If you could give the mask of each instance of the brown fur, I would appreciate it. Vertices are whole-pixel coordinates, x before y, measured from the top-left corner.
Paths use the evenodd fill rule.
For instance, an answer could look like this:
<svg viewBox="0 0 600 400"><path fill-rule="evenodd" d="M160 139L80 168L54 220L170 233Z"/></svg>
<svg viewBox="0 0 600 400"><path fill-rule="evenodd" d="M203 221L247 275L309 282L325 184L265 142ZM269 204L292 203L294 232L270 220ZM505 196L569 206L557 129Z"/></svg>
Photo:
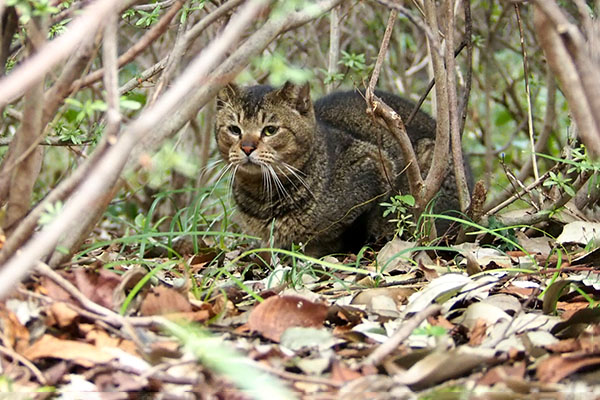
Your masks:
<svg viewBox="0 0 600 400"><path fill-rule="evenodd" d="M234 171L233 193L243 228L247 233L258 236L267 244L271 236L275 247L289 248L293 244L304 244L306 253L317 256L340 251L355 251L365 244L393 234L394 226L382 217L384 209L378 205L394 192L408 193L408 186L403 171L405 167L399 147L393 136L370 119L365 112L366 104L360 91L332 93L312 105L308 85L301 86L288 83L279 89L263 86L241 88L231 85L221 91L217 99L216 140L221 155ZM435 139L435 121L421 111L407 130L420 160L427 159ZM449 176L435 207L436 212L458 208L453 176ZM414 105L399 97L383 92L376 93L405 119Z"/></svg>

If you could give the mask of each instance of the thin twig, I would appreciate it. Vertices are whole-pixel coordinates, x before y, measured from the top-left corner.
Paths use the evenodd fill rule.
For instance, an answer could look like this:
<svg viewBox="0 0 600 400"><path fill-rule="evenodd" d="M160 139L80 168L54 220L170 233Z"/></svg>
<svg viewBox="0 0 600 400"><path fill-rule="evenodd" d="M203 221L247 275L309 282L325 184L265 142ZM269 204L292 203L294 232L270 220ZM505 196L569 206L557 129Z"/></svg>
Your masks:
<svg viewBox="0 0 600 400"><path fill-rule="evenodd" d="M19 362L31 371L41 385L47 385L48 381L44 374L30 361L26 358L15 351L7 347L0 345L0 353L12 358L14 360Z"/></svg>
<svg viewBox="0 0 600 400"><path fill-rule="evenodd" d="M116 313L109 309L97 304L89 299L82 293L70 282L64 278L46 264L41 262L38 262L35 269L39 274L52 280L63 289L86 309L107 319L111 325L120 326L124 324L124 317Z"/></svg>
<svg viewBox="0 0 600 400"><path fill-rule="evenodd" d="M533 114L531 99L531 92L529 82L529 73L527 53L525 46L525 40L520 11L519 4L515 3L514 7L520 34L520 41L523 60L523 65L525 86L527 102L528 129L531 152L531 161L535 180L539 179L539 173L536 156L535 147L533 119L532 112Z"/></svg>
<svg viewBox="0 0 600 400"><path fill-rule="evenodd" d="M150 4L143 4L134 6L133 9L140 11L151 11L155 9L157 7L164 8L168 8L172 6L176 1L177 0L164 0L166 1L152 3Z"/></svg>
<svg viewBox="0 0 600 400"><path fill-rule="evenodd" d="M428 84L425 90L419 99L416 103L408 117L405 122L405 126L410 126L416 115L419 111L426 98L427 98L430 92L433 88L435 84L435 78L432 78ZM456 58L460 54L463 49L467 44L467 40L465 38L459 45L454 54Z"/></svg>
<svg viewBox="0 0 600 400"><path fill-rule="evenodd" d="M315 376L311 376L285 371L278 368L270 367L269 365L261 363L257 363L256 367L266 372L284 379L291 381L305 382L318 385L324 385L336 388L343 386L343 383L332 380L332 379Z"/></svg>
<svg viewBox="0 0 600 400"><path fill-rule="evenodd" d="M362 363L362 365L380 365L384 358L396 351L399 345L410 336L411 333L427 318L438 313L441 309L441 305L437 304L431 304L428 307L414 315L410 320L404 321L398 330L385 342L375 349Z"/></svg>
<svg viewBox="0 0 600 400"><path fill-rule="evenodd" d="M119 93L124 94L134 89L139 86L144 82L147 81L159 73L164 69L168 59L168 57L164 57L164 58L145 70L138 76L131 79L119 88Z"/></svg>
<svg viewBox="0 0 600 400"><path fill-rule="evenodd" d="M69 147L80 146L92 143L94 142L94 139L86 139L78 141L78 144L71 141L66 141L58 137L52 136L54 137L48 137L42 142L37 145L44 146L48 146ZM0 146L8 146L12 142L13 138L0 137Z"/></svg>
<svg viewBox="0 0 600 400"><path fill-rule="evenodd" d="M460 122L461 120L460 133L462 138L466 120L469 102L470 94L472 86L473 58L472 26L471 5L471 1L463 1L463 5L465 22L465 29L464 38L459 47L465 43L467 48L466 61L466 69L465 86L461 103L459 108L460 112ZM457 55L455 51L455 58Z"/></svg>
<svg viewBox="0 0 600 400"><path fill-rule="evenodd" d="M170 82L174 74L184 55L186 48L185 35L187 24L187 19L186 22L180 22L178 27L177 34L173 48L167 57L167 62L154 88L154 92L149 97L148 105L152 105Z"/></svg>
<svg viewBox="0 0 600 400"><path fill-rule="evenodd" d="M118 58L118 66L120 67L132 61L144 50L166 31L170 22L183 5L183 0L177 0L173 6L165 13L159 21L130 48ZM88 86L102 79L104 72L104 67L89 74L85 77L74 82L71 86L71 90L72 92L80 88Z"/></svg>
<svg viewBox="0 0 600 400"><path fill-rule="evenodd" d="M365 95L367 106L367 112L375 116L381 117L384 121L377 121L380 123L392 133L397 140L402 150L407 170L407 174L410 191L414 196L418 197L423 183L420 170L415 152L402 119L397 113L382 100L376 96L374 92L388 47L393 29L397 16L397 11L392 9L389 16L376 61ZM418 210L415 214L415 220L420 216Z"/></svg>

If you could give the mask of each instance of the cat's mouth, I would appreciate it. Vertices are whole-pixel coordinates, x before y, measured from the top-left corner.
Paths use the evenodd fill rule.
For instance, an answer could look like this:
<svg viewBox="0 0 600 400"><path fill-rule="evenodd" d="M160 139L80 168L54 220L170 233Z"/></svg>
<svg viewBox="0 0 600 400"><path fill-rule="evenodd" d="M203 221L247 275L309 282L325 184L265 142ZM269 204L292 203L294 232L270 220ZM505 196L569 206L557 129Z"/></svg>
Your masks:
<svg viewBox="0 0 600 400"><path fill-rule="evenodd" d="M245 157L236 162L238 170L241 170L247 173L261 173L262 167L266 167L265 163L252 158L253 157Z"/></svg>

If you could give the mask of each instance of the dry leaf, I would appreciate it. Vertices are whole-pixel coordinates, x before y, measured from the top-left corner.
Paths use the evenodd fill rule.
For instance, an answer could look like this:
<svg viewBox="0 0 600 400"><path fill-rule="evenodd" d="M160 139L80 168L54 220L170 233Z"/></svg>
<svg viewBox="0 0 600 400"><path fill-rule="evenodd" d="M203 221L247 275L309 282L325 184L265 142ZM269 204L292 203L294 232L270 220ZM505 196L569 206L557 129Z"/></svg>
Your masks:
<svg viewBox="0 0 600 400"><path fill-rule="evenodd" d="M152 289L143 300L140 309L141 314L147 316L182 312L187 313L192 311L192 306L186 297L174 289L163 286L159 286Z"/></svg>
<svg viewBox="0 0 600 400"><path fill-rule="evenodd" d="M99 348L109 347L118 348L130 354L140 357L137 347L133 341L114 337L110 336L107 332L92 325L90 325L91 329L86 334L86 340Z"/></svg>
<svg viewBox="0 0 600 400"><path fill-rule="evenodd" d="M23 325L21 323L15 314L11 311L5 308L4 304L0 304L0 331L2 334L2 339L8 341L8 343L3 343L13 348L19 352L27 346L28 346L30 337L29 330Z"/></svg>
<svg viewBox="0 0 600 400"><path fill-rule="evenodd" d="M121 277L114 272L104 269L100 269L96 271L91 271L87 269L79 268L73 271L73 277L71 279L77 287L87 298L96 303L110 309L115 309L113 299L113 294L115 290L120 283Z"/></svg>
<svg viewBox="0 0 600 400"><path fill-rule="evenodd" d="M470 332L469 345L473 346L477 346L481 344L485 339L488 325L484 319L481 318L476 320L475 324L472 328Z"/></svg>
<svg viewBox="0 0 600 400"><path fill-rule="evenodd" d="M520 380L524 378L526 370L526 364L523 362L519 362L514 365L501 365L493 368L486 372L484 376L478 382L479 385L486 386L491 386L497 383L504 382L509 378L514 379Z"/></svg>
<svg viewBox="0 0 600 400"><path fill-rule="evenodd" d="M600 365L600 357L597 356L593 357L587 354L568 357L566 357L559 355L548 358L539 363L536 375L541 381L549 383L556 383L584 367Z"/></svg>
<svg viewBox="0 0 600 400"><path fill-rule="evenodd" d="M67 303L63 302L54 302L48 309L49 314L53 319L59 327L65 327L71 325L74 321L79 315L76 311L71 308Z"/></svg>
<svg viewBox="0 0 600 400"><path fill-rule="evenodd" d="M321 327L327 314L328 308L325 304L318 304L297 296L274 296L267 299L256 307L251 313L248 322L250 329L259 332L265 337L274 341L279 342L282 333L289 327Z"/></svg>
<svg viewBox="0 0 600 400"><path fill-rule="evenodd" d="M41 339L36 342L30 347L23 351L23 355L30 360L34 360L46 357L72 361L79 365L86 367L91 367L97 364L101 364L106 363L112 360L114 356L93 345L76 341L59 339L51 335L45 334Z"/></svg>
<svg viewBox="0 0 600 400"><path fill-rule="evenodd" d="M347 382L361 377L362 374L348 367L341 362L336 360L337 361L332 362L331 369L331 379L336 382Z"/></svg>

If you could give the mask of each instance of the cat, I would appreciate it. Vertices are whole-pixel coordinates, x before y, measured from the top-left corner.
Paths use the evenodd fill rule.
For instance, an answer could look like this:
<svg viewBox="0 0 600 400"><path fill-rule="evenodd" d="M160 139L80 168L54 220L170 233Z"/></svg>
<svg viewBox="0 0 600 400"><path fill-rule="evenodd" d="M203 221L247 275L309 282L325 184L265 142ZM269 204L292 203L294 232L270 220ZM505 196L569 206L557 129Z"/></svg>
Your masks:
<svg viewBox="0 0 600 400"><path fill-rule="evenodd" d="M219 152L233 174L232 190L243 231L262 238L263 244L281 248L290 248L292 244L303 244L305 253L314 256L343 252L357 252L363 245L392 237L396 226L383 217L384 208L379 204L395 193L409 194L402 154L396 139L367 115L364 94L359 91L334 92L312 103L308 84L299 85L288 82L279 89L264 85L245 87L230 84L220 91L217 97L217 110L215 134ZM418 112L407 129L421 168L427 171L435 139L436 121L423 112ZM449 163L449 172L435 204L434 212L459 209L453 173ZM414 106L412 102L392 94L376 91L377 95L406 119ZM435 224L442 233L449 225L442 219Z"/></svg>

